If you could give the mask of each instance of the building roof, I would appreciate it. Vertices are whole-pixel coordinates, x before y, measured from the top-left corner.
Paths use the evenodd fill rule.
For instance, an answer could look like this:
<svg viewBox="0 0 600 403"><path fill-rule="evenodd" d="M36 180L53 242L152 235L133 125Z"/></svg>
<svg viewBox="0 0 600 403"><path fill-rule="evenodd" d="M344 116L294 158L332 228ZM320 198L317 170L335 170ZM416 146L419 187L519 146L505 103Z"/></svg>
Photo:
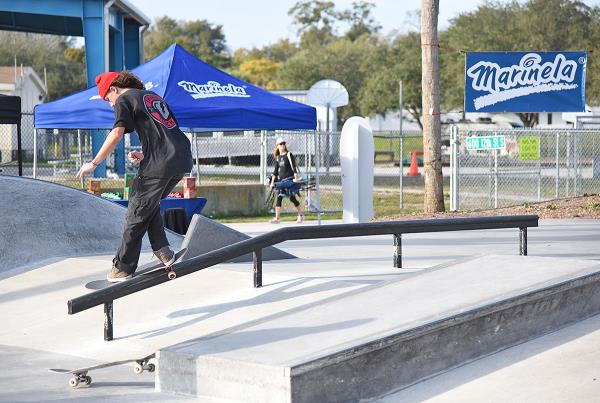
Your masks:
<svg viewBox="0 0 600 403"><path fill-rule="evenodd" d="M21 67L16 68L13 66L0 66L0 83L5 84L13 84L16 82L15 78L21 77ZM27 68L32 68L29 66L23 66L23 72L25 72ZM15 70L17 71L15 75Z"/></svg>
<svg viewBox="0 0 600 403"><path fill-rule="evenodd" d="M16 84L15 78L18 78L22 76L20 75L29 76L32 81L37 85L42 93L47 94L47 90L42 80L31 66L18 66L15 70L15 66L0 66L0 84Z"/></svg>

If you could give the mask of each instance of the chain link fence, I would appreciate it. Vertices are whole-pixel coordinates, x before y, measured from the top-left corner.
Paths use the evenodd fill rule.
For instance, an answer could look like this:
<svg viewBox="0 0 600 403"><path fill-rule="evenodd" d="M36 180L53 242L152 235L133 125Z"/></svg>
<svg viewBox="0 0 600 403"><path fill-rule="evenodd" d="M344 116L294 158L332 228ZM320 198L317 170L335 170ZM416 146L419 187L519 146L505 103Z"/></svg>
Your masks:
<svg viewBox="0 0 600 403"><path fill-rule="evenodd" d="M339 148L341 132L296 131L239 131L235 132L186 132L191 142L194 167L190 174L198 178L197 183L202 186L245 185L265 188L260 194L268 194L267 186L274 168L274 152L276 138L282 137L286 140L288 148L295 156L302 177L312 185L302 191L301 198L305 212L318 215L332 213L338 217L343 210ZM32 113L25 113L22 120L23 175L79 188L87 188L85 181L74 177L82 163L92 159L92 130L34 129ZM374 175L374 209L377 216L394 214L405 208L416 210L422 208L422 177L411 178L406 176L412 153L422 151L422 133L416 132L383 131L374 133L375 164ZM16 129L9 127L0 127L0 146L3 174L18 175L16 138ZM114 152L107 160L107 175L102 181L102 190L113 191L123 188L123 178L116 174ZM135 145L130 135L125 136L125 152L141 148ZM295 214L295 209L291 203L284 201L282 213ZM125 172L136 172L137 166L126 162ZM422 159L418 156L419 168L422 175ZM264 211L270 207L265 204Z"/></svg>
<svg viewBox="0 0 600 403"><path fill-rule="evenodd" d="M18 134L17 125L4 124L0 124L0 173L7 175L19 175L19 171ZM21 153L23 168L23 175L27 176L28 168L30 173L33 159L33 138L32 134L34 129L33 122L33 113L23 113L21 121Z"/></svg>
<svg viewBox="0 0 600 403"><path fill-rule="evenodd" d="M342 203L339 148L340 133L323 133L312 131L247 131L243 132L220 132L188 133L192 140L192 151L195 161L193 173L202 185L258 184L266 187L270 181L275 162L274 153L276 139L280 137L286 140L288 150L294 155L301 175L307 183L316 184L302 192L305 211L319 214L323 213L338 212L342 210ZM282 213L295 213L295 209L291 203L283 202Z"/></svg>
<svg viewBox="0 0 600 403"><path fill-rule="evenodd" d="M600 193L600 129L508 129L504 130L482 131L456 130L454 153L457 163L456 172L452 173L456 181L452 209L468 210L503 207L587 194ZM497 149L473 149L487 146Z"/></svg>

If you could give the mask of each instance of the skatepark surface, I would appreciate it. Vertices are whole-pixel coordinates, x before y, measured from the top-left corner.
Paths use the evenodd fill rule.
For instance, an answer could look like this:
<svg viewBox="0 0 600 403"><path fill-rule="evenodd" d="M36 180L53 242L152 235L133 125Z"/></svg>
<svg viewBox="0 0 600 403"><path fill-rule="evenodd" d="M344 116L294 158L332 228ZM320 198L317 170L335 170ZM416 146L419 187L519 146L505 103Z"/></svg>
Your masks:
<svg viewBox="0 0 600 403"><path fill-rule="evenodd" d="M6 245L10 247L0 247L0 278L33 265L42 265L65 256L97 255L103 253L114 253L120 240L125 220L126 209L114 203L73 188L49 182L26 178L0 175L0 203L3 217L0 221L0 245ZM183 237L168 230L167 236L171 244L179 246ZM142 247L147 250L149 246L146 235Z"/></svg>
<svg viewBox="0 0 600 403"><path fill-rule="evenodd" d="M313 240L288 241L277 247L300 258L263 262L263 288L252 288L252 264L247 262L222 264L114 301L114 341L103 342L103 314L101 306L71 316L67 314L67 300L88 293L83 284L104 277L110 266L111 254L60 259L6 275L0 281L0 304L5 325L0 331L0 354L5 369L0 372L0 401L187 401L213 401L155 391L155 374L134 375L131 365L108 368L90 374L94 380L92 386L72 389L67 385L68 376L48 373L47 368L73 368L122 359L141 357L159 350L202 338L201 349L208 349L220 339L229 338L229 348L221 354L244 356L249 360L262 348L270 351L266 361L288 362L301 353L293 351L297 346L314 344L315 339L326 337L332 345L344 344L359 327L365 333L379 333L386 327L375 319L385 308L394 309L393 302L382 300L370 305L366 301L376 299L376 289L416 281L415 273L443 273L443 268L427 270L435 266L485 258L488 266L510 264L512 276L526 287L525 276L539 274L538 283L567 273L593 269L600 264L600 222L593 220L542 220L539 227L528 230L530 262L556 261L556 272L551 276L536 266L520 278L515 262L529 257L518 257L518 231L510 229L403 235L403 269L392 268L392 236L377 236ZM593 401L600 391L600 367L596 365L600 354L595 346L600 345L600 319L595 316L550 334L501 351L396 392L371 400L382 402L411 401ZM341 311L332 325L317 314L321 309L347 298L350 312L359 310L353 303L378 312L363 317L343 316ZM278 227L267 223L228 224L228 226L252 237ZM498 295L511 294L518 286L501 277L494 280ZM307 313L302 322L286 323L286 317L303 312ZM464 283L468 282L476 263L464 270ZM444 305L444 300L433 285L429 291ZM143 253L141 264L151 261L151 254ZM409 296L405 291L397 304L407 303ZM369 291L375 294L362 302L355 295L367 296Z"/></svg>

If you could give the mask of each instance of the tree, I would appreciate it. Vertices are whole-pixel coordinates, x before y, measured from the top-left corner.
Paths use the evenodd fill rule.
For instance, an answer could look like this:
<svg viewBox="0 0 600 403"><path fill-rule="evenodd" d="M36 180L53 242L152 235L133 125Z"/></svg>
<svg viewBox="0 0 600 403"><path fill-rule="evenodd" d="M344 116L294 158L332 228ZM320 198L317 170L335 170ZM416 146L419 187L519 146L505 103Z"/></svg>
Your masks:
<svg viewBox="0 0 600 403"><path fill-rule="evenodd" d="M277 89L280 87L277 79L279 70L285 61L286 61L298 51L298 47L287 39L282 39L272 44L267 45L262 48L253 48L249 50L244 48L237 49L233 54L231 60L230 73L254 84L267 89Z"/></svg>
<svg viewBox="0 0 600 403"><path fill-rule="evenodd" d="M225 68L229 66L230 62L230 58L227 52L225 35L223 34L221 25L214 25L205 20L182 21L178 21L166 16L157 19L156 21L146 33L144 39L144 45L145 59L148 60L158 55L171 45L177 43L185 48L193 54L210 64L219 68Z"/></svg>
<svg viewBox="0 0 600 403"><path fill-rule="evenodd" d="M425 184L424 207L425 212L433 212L444 211L443 186L441 151L440 100L439 50L437 28L439 9L439 0L421 0L421 35L422 57L422 89L423 121L424 180Z"/></svg>
<svg viewBox="0 0 600 403"><path fill-rule="evenodd" d="M289 9L288 14L293 17L293 24L299 26L298 32L300 33L300 48L306 48L316 46L323 46L335 39L334 29L333 26L338 17L332 1L312 0L307 1L298 1L294 6Z"/></svg>
<svg viewBox="0 0 600 403"><path fill-rule="evenodd" d="M9 66L15 65L15 57L18 65L31 66L43 80L44 67L47 71L47 83L48 95L47 100L51 100L65 96L75 91L86 88L86 78L85 65L79 57L71 56L81 52L76 49L72 49L73 42L70 38L62 36L0 31L0 65Z"/></svg>
<svg viewBox="0 0 600 403"><path fill-rule="evenodd" d="M300 48L306 48L312 46L322 46L332 42L338 38L336 25L345 24L348 28L344 35L348 40L355 41L364 35L373 36L378 33L381 27L376 21L372 14L374 3L362 0L354 1L350 9L339 11L335 9L334 1L304 0L296 3L287 13L293 17L293 23L299 27L300 41Z"/></svg>
<svg viewBox="0 0 600 403"><path fill-rule="evenodd" d="M364 35L375 35L380 31L381 27L372 15L373 8L375 7L374 3L362 0L353 2L351 9L343 11L337 15L339 19L348 23L350 27L344 36L353 41Z"/></svg>
<svg viewBox="0 0 600 403"><path fill-rule="evenodd" d="M365 116L376 114L385 114L388 110L399 110L399 92L398 85L399 81L403 80L403 106L422 129L422 123L421 119L422 111L421 72L421 56L420 37L418 33L412 32L396 37L392 43L383 42L379 44L370 61L371 73L366 75L364 84L361 89L358 102L360 107L360 113Z"/></svg>
<svg viewBox="0 0 600 403"><path fill-rule="evenodd" d="M250 59L242 63L237 71L236 76L253 84L268 90L273 90L278 88L277 79L277 74L281 66L281 63L274 62L268 59L261 58L259 59Z"/></svg>
<svg viewBox="0 0 600 403"><path fill-rule="evenodd" d="M295 43L292 43L289 39L285 38L271 44L264 46L261 50L265 58L275 62L285 62L297 52L299 48Z"/></svg>
<svg viewBox="0 0 600 403"><path fill-rule="evenodd" d="M302 49L287 61L280 70L279 81L281 88L298 88L307 89L316 82L323 79L333 79L344 85L349 94L349 104L341 109L338 118L342 120L360 113L358 97L365 79L371 70L371 58L376 48L374 40L364 36L353 42L346 38L342 38L324 46L316 46L306 49Z"/></svg>
<svg viewBox="0 0 600 403"><path fill-rule="evenodd" d="M581 2L569 0L530 0L525 3L502 3L489 1L480 6L474 11L461 14L451 21L451 25L441 36L442 41L447 47L472 51L547 51L595 49L600 39L600 8L587 6ZM443 97L446 108L462 107L464 90L464 55L446 53L442 56L444 88ZM588 102L596 104L600 102L600 81L597 77L600 72L600 64L589 57L586 78L586 94ZM538 113L517 114L527 127L533 127L537 122Z"/></svg>

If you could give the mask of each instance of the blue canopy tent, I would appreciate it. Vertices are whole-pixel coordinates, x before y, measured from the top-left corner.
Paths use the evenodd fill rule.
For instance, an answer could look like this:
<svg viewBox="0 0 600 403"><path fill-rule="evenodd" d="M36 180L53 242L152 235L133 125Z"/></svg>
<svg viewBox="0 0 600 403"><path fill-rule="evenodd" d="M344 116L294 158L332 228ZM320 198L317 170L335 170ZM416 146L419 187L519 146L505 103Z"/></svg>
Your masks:
<svg viewBox="0 0 600 403"><path fill-rule="evenodd" d="M157 57L131 70L145 83L147 88L155 92L166 100L183 129L203 131L220 130L241 130L316 129L316 108L292 101L247 83L213 67L192 55L179 45L174 44ZM34 112L35 127L55 129L111 129L114 121L114 113L108 103L99 99L96 86L49 103L38 105Z"/></svg>

